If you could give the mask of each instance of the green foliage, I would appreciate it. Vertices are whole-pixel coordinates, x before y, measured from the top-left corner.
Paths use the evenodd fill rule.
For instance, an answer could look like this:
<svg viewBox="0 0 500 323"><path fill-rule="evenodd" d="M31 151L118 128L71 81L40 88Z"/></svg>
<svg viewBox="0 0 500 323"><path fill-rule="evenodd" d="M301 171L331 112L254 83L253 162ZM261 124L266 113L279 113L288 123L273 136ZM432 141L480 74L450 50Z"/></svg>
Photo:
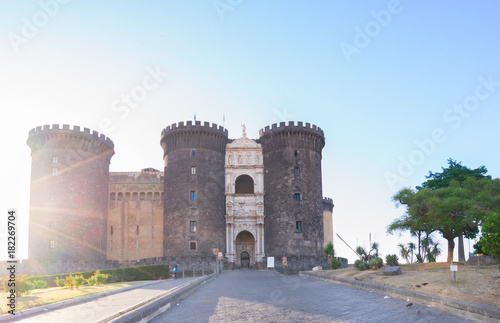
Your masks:
<svg viewBox="0 0 500 323"><path fill-rule="evenodd" d="M72 290L75 288L78 289L84 284L85 280L83 276L82 275L78 275L72 276L74 275L71 275L67 276L64 282L64 286Z"/></svg>
<svg viewBox="0 0 500 323"><path fill-rule="evenodd" d="M103 274L98 270L94 273L95 274L86 280L89 285L91 285L95 286L103 284L107 282L109 274Z"/></svg>
<svg viewBox="0 0 500 323"><path fill-rule="evenodd" d="M481 240L480 240L473 245L474 251L474 253L480 255L478 254L489 255L485 252L484 251L482 245Z"/></svg>
<svg viewBox="0 0 500 323"><path fill-rule="evenodd" d="M489 255L500 262L500 217L499 213L495 212L489 217L485 218L482 228L482 237L480 241L482 248L483 252Z"/></svg>
<svg viewBox="0 0 500 323"><path fill-rule="evenodd" d="M362 271L362 270L366 270L370 268L370 265L368 263L362 262L364 261L357 259L354 263L354 267Z"/></svg>
<svg viewBox="0 0 500 323"><path fill-rule="evenodd" d="M161 277L169 277L169 265L148 265L146 266L141 266L120 268L101 270L101 273L112 275L114 277L108 276L108 283L112 279L116 282L121 282L143 280L155 280ZM57 287L56 279L63 279L63 282L68 275L82 275L86 279L87 279L94 275L95 271L84 271L86 272L66 273L50 275L35 276L34 278L46 282L48 287Z"/></svg>
<svg viewBox="0 0 500 323"><path fill-rule="evenodd" d="M370 267L373 269L378 269L382 267L383 267L383 259L379 257L375 257L370 260Z"/></svg>
<svg viewBox="0 0 500 323"><path fill-rule="evenodd" d="M333 259L332 257L330 264L331 262L331 267L333 270L338 269L340 268L342 264L341 265L341 261L334 257Z"/></svg>
<svg viewBox="0 0 500 323"><path fill-rule="evenodd" d="M387 255L386 256L386 265L389 266L397 266L399 265L398 260L398 258L396 254L389 254Z"/></svg>
<svg viewBox="0 0 500 323"><path fill-rule="evenodd" d="M24 275L20 275L16 277L16 296L20 296L25 295L30 293L30 291L36 288L36 285L32 282Z"/></svg>
<svg viewBox="0 0 500 323"><path fill-rule="evenodd" d="M34 279L32 282L35 284L35 289L43 289L47 287L47 283L43 281Z"/></svg>
<svg viewBox="0 0 500 323"><path fill-rule="evenodd" d="M65 285L64 283L66 279L64 278L55 277L57 278L54 281L58 287L64 287Z"/></svg>
<svg viewBox="0 0 500 323"><path fill-rule="evenodd" d="M461 182L450 181L449 186L435 189L426 188L416 191L406 188L399 191L393 198L396 203L407 206L407 212L403 217L392 222L387 229L389 233L399 230L408 230L413 234L419 231L429 234L435 231L439 231L448 242L448 262L452 261L454 245L453 239L467 232L473 234L484 219L497 209L497 202L500 196L500 183L498 179L492 180L488 178L478 179L470 177ZM438 249L426 252L432 256L428 260L435 260Z"/></svg>
<svg viewBox="0 0 500 323"><path fill-rule="evenodd" d="M325 246L323 250L325 257L329 258L327 259L333 259L331 258L335 256L334 246L333 248L333 244L330 240Z"/></svg>

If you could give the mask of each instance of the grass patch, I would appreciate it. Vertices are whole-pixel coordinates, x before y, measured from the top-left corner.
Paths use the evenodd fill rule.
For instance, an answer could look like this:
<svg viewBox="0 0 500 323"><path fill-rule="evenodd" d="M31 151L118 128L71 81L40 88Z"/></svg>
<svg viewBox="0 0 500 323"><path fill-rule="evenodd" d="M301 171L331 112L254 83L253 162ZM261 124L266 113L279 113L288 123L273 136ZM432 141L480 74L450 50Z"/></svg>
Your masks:
<svg viewBox="0 0 500 323"><path fill-rule="evenodd" d="M82 286L77 290L71 290L64 287L56 287L45 289L32 290L30 294L16 298L16 312L32 308L50 304L62 301L86 296L94 294L118 289L143 283L148 281L134 281L132 282L126 282L114 283L96 286L92 286L86 285ZM0 294L2 298L2 302L0 306L0 315L7 314L7 311L11 309L6 306L6 293Z"/></svg>

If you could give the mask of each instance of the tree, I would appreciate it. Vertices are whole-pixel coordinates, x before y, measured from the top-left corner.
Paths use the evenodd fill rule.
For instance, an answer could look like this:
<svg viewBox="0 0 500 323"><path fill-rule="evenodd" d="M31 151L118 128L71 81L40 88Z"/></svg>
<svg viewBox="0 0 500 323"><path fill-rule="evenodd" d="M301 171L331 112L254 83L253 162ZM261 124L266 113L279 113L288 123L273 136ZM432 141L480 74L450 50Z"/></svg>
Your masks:
<svg viewBox="0 0 500 323"><path fill-rule="evenodd" d="M400 249L400 254L404 260L405 259L408 262L406 263L410 263L409 258L409 250L403 245L405 244L399 243L398 246Z"/></svg>
<svg viewBox="0 0 500 323"><path fill-rule="evenodd" d="M392 222L388 228L389 234L396 230L410 230L410 232L423 231L429 236L432 232L439 231L448 242L448 262L453 261L454 239L467 231L474 232L481 223L481 221L495 211L496 200L500 193L499 180L492 180L488 178L475 179L474 177L468 177L462 182L451 180L447 186L438 188L422 188L417 191L406 188L399 191L393 198L395 202L407 206L407 212L403 217Z"/></svg>
<svg viewBox="0 0 500 323"><path fill-rule="evenodd" d="M480 242L483 252L491 256L500 262L500 216L498 212L494 212L490 217L486 218L483 224L482 229L482 236Z"/></svg>
<svg viewBox="0 0 500 323"><path fill-rule="evenodd" d="M429 170L429 175L426 175L427 181L423 183L421 187L417 187L417 190L424 188L436 189L448 187L452 181L456 181L460 183L464 182L468 178L480 179L485 178L491 179L491 176L486 176L487 170L485 166L482 166L476 169L470 169L460 164L462 163L455 161L449 157L448 162L448 168L442 168L442 173L433 173ZM479 232L477 227L463 231L465 232L458 236L459 240L459 261L465 261L464 243L463 238L464 236L470 239L474 239Z"/></svg>

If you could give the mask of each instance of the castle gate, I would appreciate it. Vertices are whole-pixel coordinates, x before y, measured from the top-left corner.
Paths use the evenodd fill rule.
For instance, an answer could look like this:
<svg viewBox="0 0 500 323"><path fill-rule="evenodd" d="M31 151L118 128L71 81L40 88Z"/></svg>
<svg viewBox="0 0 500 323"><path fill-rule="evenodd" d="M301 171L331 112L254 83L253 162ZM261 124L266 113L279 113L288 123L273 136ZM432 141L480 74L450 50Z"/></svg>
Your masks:
<svg viewBox="0 0 500 323"><path fill-rule="evenodd" d="M260 144L246 137L245 128L242 137L226 145L225 177L226 217L226 255L228 262L240 267L251 267L263 262L265 258L264 237L264 199L263 166L262 149Z"/></svg>
<svg viewBox="0 0 500 323"><path fill-rule="evenodd" d="M255 240L253 236L250 232L246 231L242 231L237 235L235 243L236 249L236 254L241 256L235 261L236 265L242 268L248 268L255 264Z"/></svg>

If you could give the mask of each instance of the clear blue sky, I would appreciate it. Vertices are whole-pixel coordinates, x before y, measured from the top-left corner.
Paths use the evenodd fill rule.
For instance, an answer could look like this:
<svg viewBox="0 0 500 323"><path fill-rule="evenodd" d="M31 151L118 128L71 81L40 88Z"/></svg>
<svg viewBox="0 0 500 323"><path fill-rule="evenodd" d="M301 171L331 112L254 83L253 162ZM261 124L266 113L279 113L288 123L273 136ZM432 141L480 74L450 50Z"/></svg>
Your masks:
<svg viewBox="0 0 500 323"><path fill-rule="evenodd" d="M27 229L29 205L30 150L25 144L30 128L46 124L74 124L101 131L114 140L116 153L111 162L111 171L137 171L146 167L163 168L160 132L168 124L193 119L223 124L223 115L231 138L240 137L242 123L246 124L249 138L257 138L259 129L275 122L291 120L314 123L325 131L326 143L323 153L323 194L334 199L334 230L352 246L368 246L369 233L378 242L383 255L397 252L396 243L411 241L409 236L386 235L386 226L405 211L391 203L391 197L400 187L413 187L422 183L429 170L440 171L450 156L471 168L486 166L493 177L500 177L499 127L500 83L499 3L462 1L372 1L368 2L326 1L84 1L51 0L31 1L0 0L0 106L3 113L0 137L2 141L0 209L18 208L21 226ZM337 255L354 260L356 255L336 238ZM5 224L0 226L2 242L5 238ZM442 260L447 255L444 243Z"/></svg>

